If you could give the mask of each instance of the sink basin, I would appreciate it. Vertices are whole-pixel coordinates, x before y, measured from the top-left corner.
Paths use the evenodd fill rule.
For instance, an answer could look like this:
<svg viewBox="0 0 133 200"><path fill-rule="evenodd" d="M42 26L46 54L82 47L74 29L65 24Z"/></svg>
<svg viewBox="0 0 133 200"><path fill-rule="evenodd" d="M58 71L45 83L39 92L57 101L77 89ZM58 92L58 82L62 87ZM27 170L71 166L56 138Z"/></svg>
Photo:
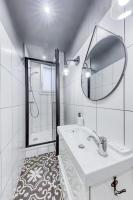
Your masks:
<svg viewBox="0 0 133 200"><path fill-rule="evenodd" d="M91 133L92 135L92 131L85 127L80 127L77 125L65 125L67 126L62 126L58 127L58 131L60 139L63 140L71 156L71 161L73 162L76 169L83 183L87 186L91 186L101 182L105 181L113 176L118 175L126 171L132 167L133 165L133 152L128 155L121 155L112 149L108 146L108 155L107 157L103 157L98 154L98 148L96 144L95 144L93 140L88 141L87 138ZM79 148L79 145L83 146L85 148Z"/></svg>

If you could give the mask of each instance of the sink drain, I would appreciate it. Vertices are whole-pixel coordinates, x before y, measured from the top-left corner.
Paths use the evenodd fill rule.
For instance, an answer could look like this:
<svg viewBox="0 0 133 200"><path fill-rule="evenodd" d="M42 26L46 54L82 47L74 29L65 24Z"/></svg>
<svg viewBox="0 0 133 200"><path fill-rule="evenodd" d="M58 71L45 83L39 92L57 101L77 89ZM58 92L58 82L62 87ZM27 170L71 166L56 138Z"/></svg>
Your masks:
<svg viewBox="0 0 133 200"><path fill-rule="evenodd" d="M79 144L78 147L82 149L86 148L85 147L85 145L81 144Z"/></svg>

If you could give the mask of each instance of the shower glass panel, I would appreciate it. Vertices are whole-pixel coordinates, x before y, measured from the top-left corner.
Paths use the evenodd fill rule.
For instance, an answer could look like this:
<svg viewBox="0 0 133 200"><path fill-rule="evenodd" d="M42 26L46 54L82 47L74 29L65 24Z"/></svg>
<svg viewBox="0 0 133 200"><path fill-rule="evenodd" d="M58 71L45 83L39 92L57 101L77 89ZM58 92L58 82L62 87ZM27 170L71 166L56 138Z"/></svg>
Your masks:
<svg viewBox="0 0 133 200"><path fill-rule="evenodd" d="M33 61L29 61L28 66L29 96L29 145L33 145L45 143L56 140L56 75L55 66L53 65L49 65L44 63Z"/></svg>

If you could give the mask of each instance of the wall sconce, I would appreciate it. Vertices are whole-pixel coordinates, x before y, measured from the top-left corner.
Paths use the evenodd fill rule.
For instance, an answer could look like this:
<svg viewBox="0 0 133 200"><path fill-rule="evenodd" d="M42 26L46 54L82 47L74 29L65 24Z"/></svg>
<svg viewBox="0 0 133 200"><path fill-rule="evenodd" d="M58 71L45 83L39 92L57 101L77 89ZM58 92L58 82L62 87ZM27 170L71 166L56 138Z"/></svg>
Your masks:
<svg viewBox="0 0 133 200"><path fill-rule="evenodd" d="M73 65L73 64L78 65L80 62L80 56L78 56L74 59L71 59L70 61L70 59L66 61L68 65L68 63L69 63Z"/></svg>
<svg viewBox="0 0 133 200"><path fill-rule="evenodd" d="M86 78L90 78L92 75L92 73L96 73L97 72L90 67L88 67L87 63L84 63L83 69L85 70L85 74Z"/></svg>
<svg viewBox="0 0 133 200"><path fill-rule="evenodd" d="M85 74L86 78L90 78L92 74L91 68L86 68L86 70Z"/></svg>
<svg viewBox="0 0 133 200"><path fill-rule="evenodd" d="M74 59L70 59L66 60L66 58L64 64L64 68L63 72L64 76L68 76L69 72L69 65L78 65L80 62L80 56L78 56Z"/></svg>

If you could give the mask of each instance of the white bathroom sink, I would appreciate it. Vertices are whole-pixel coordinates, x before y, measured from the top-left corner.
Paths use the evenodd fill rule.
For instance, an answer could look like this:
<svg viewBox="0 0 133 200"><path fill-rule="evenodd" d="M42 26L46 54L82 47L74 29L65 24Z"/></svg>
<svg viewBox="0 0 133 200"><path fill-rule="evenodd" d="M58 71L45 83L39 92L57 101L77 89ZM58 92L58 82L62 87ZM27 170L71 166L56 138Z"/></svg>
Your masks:
<svg viewBox="0 0 133 200"><path fill-rule="evenodd" d="M121 155L119 154L108 146L108 155L107 157L103 157L99 155L97 150L98 150L97 146L94 142L93 140L88 141L87 138L91 132L92 131L85 127L80 127L77 125L68 125L66 126L62 126L58 127L58 131L60 139L64 140L65 143L71 155L72 162L74 163L75 167L79 174L82 181L88 186L94 185L98 183L102 182L114 176L126 171L132 167L133 165L133 152L128 155ZM80 143L86 147L82 149L80 148L79 147Z"/></svg>

